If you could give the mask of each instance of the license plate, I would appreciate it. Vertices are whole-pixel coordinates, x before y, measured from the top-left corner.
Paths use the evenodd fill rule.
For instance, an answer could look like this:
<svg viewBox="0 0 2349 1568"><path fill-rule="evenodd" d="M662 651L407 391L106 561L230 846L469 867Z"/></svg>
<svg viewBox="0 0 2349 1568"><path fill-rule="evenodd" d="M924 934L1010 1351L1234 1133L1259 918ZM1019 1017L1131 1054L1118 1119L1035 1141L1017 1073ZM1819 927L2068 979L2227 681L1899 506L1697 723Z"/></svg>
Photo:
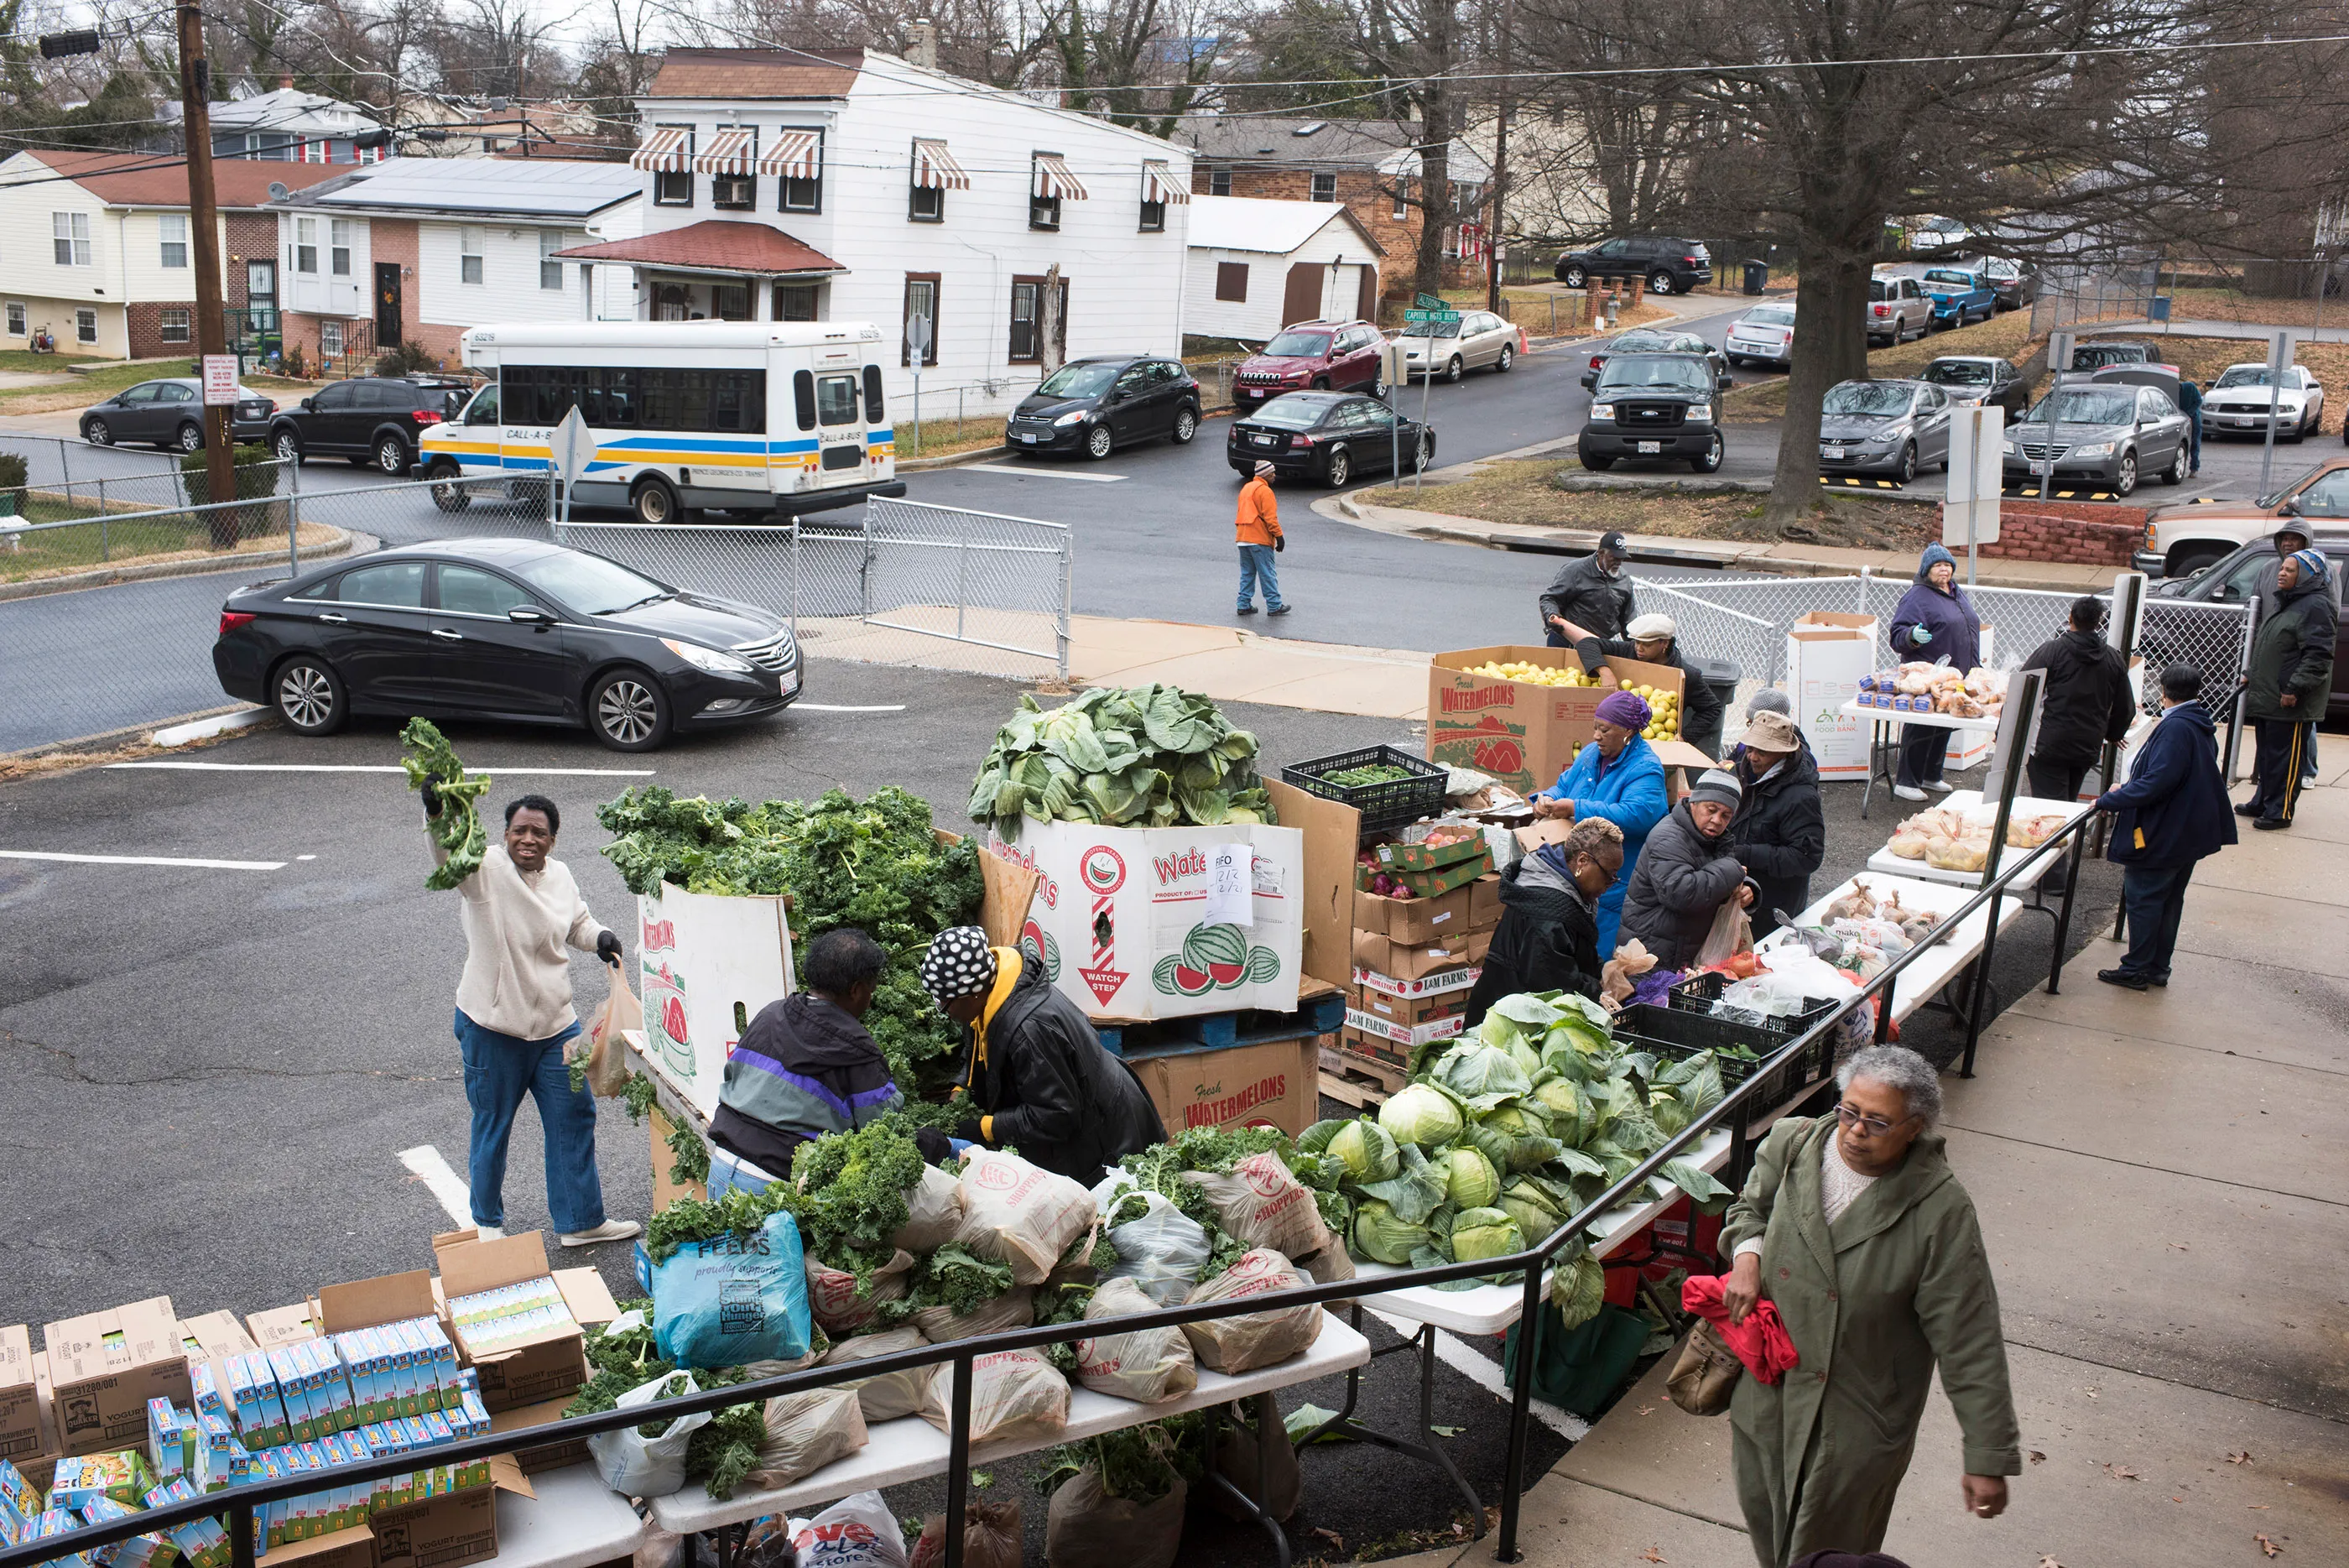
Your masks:
<svg viewBox="0 0 2349 1568"><path fill-rule="evenodd" d="M1252 435L1250 439L1253 444L1263 447L1272 447L1278 444L1278 438L1267 435Z"/></svg>
<svg viewBox="0 0 2349 1568"><path fill-rule="evenodd" d="M1846 449L1839 446L1823 446L1821 450L1822 459L1827 461L1843 461L1846 456Z"/></svg>
<svg viewBox="0 0 2349 1568"><path fill-rule="evenodd" d="M1020 432L1018 437L1020 441L1030 444L1034 444L1039 437L1033 432Z"/></svg>
<svg viewBox="0 0 2349 1568"><path fill-rule="evenodd" d="M1641 441L1637 443L1637 451L1641 454L1660 454L1662 450L1662 442L1657 441Z"/></svg>
<svg viewBox="0 0 2349 1568"><path fill-rule="evenodd" d="M799 671L790 671L781 676L780 681L780 691L784 695L792 695L800 690L801 679Z"/></svg>

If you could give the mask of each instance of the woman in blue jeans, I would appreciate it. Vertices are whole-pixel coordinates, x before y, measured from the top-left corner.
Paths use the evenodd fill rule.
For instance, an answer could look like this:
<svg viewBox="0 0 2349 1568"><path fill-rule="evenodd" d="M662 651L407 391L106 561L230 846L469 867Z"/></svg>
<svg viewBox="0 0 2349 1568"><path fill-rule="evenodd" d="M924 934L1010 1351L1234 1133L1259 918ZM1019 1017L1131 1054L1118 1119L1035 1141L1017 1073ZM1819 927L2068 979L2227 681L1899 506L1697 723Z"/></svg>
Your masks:
<svg viewBox="0 0 2349 1568"><path fill-rule="evenodd" d="M551 858L561 816L554 801L529 794L507 805L502 841L487 848L481 867L458 885L468 954L456 995L455 1030L462 1053L471 1122L469 1170L472 1220L484 1240L503 1235L502 1188L511 1127L525 1096L536 1100L543 1134L549 1211L564 1247L633 1239L641 1230L636 1222L606 1220L595 1162L594 1098L570 1083L565 1047L581 1031L573 1005L567 948L592 951L616 970L623 951L619 938L592 917L567 867ZM437 817L442 803L429 781L422 791L428 817ZM434 841L435 859L445 863L448 853Z"/></svg>

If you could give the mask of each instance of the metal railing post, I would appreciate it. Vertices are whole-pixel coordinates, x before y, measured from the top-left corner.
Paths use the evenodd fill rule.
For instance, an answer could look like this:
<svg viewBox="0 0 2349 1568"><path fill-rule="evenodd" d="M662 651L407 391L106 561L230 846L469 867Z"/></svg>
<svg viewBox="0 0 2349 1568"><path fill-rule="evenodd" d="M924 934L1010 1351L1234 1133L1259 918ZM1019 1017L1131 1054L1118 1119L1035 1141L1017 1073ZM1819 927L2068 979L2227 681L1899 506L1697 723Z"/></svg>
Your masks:
<svg viewBox="0 0 2349 1568"><path fill-rule="evenodd" d="M231 1568L254 1568L256 1545L254 1511L251 1505L240 1503L232 1507L230 1512L230 1533L232 1551Z"/></svg>
<svg viewBox="0 0 2349 1568"><path fill-rule="evenodd" d="M1495 1548L1497 1561L1513 1563L1521 1560L1517 1542L1537 1341L1543 1325L1542 1264L1526 1270L1519 1319L1517 1358L1512 1383L1500 1524Z"/></svg>
<svg viewBox="0 0 2349 1568"><path fill-rule="evenodd" d="M873 612L872 576L876 558L872 525L872 507L868 503L860 524L863 550L860 566L860 620L870 620Z"/></svg>
<svg viewBox="0 0 2349 1568"><path fill-rule="evenodd" d="M792 519L789 549L789 585L790 625L795 642L798 639L802 560L803 519L796 516Z"/></svg>
<svg viewBox="0 0 2349 1568"><path fill-rule="evenodd" d="M973 1377L973 1356L966 1354L954 1359L951 1386L944 1552L945 1568L962 1568L970 1441L969 1433L970 1406Z"/></svg>
<svg viewBox="0 0 2349 1568"><path fill-rule="evenodd" d="M296 576L299 572L298 536L300 494L299 488L299 464L282 464L287 472L290 487L287 506L289 567Z"/></svg>
<svg viewBox="0 0 2349 1568"><path fill-rule="evenodd" d="M69 507L72 498L72 485L69 462L67 453L67 442L61 438L57 441L66 502Z"/></svg>
<svg viewBox="0 0 2349 1568"><path fill-rule="evenodd" d="M1072 628L1073 557L1073 530L1063 531L1061 543L1061 591L1058 631L1058 675L1064 684L1069 679Z"/></svg>
<svg viewBox="0 0 2349 1568"><path fill-rule="evenodd" d="M968 594L968 578L969 550L969 521L966 518L960 520L957 531L957 586L956 597L956 639L962 641L966 634L966 618Z"/></svg>

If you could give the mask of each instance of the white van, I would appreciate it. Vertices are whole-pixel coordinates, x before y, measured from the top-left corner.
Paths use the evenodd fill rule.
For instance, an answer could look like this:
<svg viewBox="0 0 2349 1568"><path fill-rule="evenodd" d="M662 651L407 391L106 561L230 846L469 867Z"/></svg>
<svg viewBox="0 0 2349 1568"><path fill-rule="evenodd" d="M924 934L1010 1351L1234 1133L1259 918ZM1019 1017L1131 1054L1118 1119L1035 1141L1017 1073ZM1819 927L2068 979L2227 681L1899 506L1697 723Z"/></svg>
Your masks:
<svg viewBox="0 0 2349 1568"><path fill-rule="evenodd" d="M517 325L472 328L462 336L463 362L490 379L452 421L428 430L419 442L419 468L426 478L445 482L504 475L508 493L543 496L553 429L573 406L580 409L597 448L572 491L574 504L629 509L644 524L677 523L694 508L785 517L905 492L895 474L894 433L884 402L880 328L862 323L623 322ZM434 493L445 511L466 505L469 488L446 482Z"/></svg>

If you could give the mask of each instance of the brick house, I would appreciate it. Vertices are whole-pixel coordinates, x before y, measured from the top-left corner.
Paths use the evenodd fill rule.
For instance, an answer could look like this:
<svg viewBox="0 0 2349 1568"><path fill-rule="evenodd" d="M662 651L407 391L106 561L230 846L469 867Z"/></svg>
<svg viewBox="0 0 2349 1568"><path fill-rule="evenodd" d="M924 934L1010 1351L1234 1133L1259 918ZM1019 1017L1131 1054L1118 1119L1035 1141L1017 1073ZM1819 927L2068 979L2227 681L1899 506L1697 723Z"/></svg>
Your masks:
<svg viewBox="0 0 2349 1568"><path fill-rule="evenodd" d="M1383 284L1390 295L1409 289L1423 213L1414 198L1422 170L1420 125L1404 120L1280 119L1226 119L1210 117L1189 120L1178 135L1195 146L1192 190L1197 194L1342 203L1390 259ZM1466 282L1475 271L1480 233L1475 223L1492 175L1485 158L1456 138L1450 143L1451 210L1456 216L1444 239L1454 281ZM1460 263L1464 229L1470 259Z"/></svg>

